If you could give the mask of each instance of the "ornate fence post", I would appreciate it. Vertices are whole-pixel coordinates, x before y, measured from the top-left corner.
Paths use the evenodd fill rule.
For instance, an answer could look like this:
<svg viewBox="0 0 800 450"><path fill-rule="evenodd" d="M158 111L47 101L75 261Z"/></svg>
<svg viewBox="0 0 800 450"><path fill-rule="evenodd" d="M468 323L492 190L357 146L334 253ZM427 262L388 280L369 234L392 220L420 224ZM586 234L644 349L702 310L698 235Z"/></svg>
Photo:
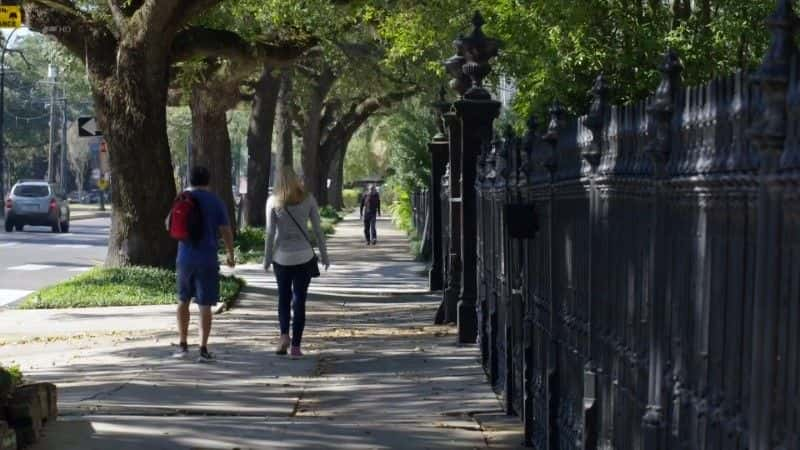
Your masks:
<svg viewBox="0 0 800 450"><path fill-rule="evenodd" d="M587 340L586 351L588 356L584 369L583 428L583 449L596 449L598 438L598 407L597 403L598 389L596 358L598 354L593 337L593 330L596 325L595 320L595 291L599 289L594 268L598 266L601 257L598 246L601 238L598 234L599 220L599 195L596 183L596 176L602 153L603 133L606 123L606 116L608 87L602 74L597 77L589 93L593 99L590 110L585 120L585 126L592 132L592 139L589 145L582 153L582 157L590 165L589 180L589 215L588 228L589 240L588 269L587 322Z"/></svg>
<svg viewBox="0 0 800 450"><path fill-rule="evenodd" d="M547 348L547 375L544 388L548 402L546 435L547 449L558 448L559 440L557 433L558 427L558 418L559 394L558 383L560 375L558 369L558 357L559 349L556 311L554 295L554 279L551 272L555 266L553 237L555 210L555 176L558 166L558 145L563 123L564 110L557 100L549 110L550 116L547 131L541 139L550 145L551 153L543 163L549 174L548 230L547 234L550 238L548 243L549 249L548 253L549 259L548 265L551 269L550 280L548 289L549 313L548 323L549 341L542 346Z"/></svg>
<svg viewBox="0 0 800 450"><path fill-rule="evenodd" d="M462 140L461 123L452 109L443 115L449 140L447 168L445 173L448 180L449 195L448 221L449 225L448 250L445 256L447 260L447 271L445 275L445 285L443 295L445 323L456 323L458 298L461 287L461 269L462 265L461 256L461 168ZM466 62L461 49L456 45L459 40L454 41L457 53L443 63L452 79L448 85L462 98L470 83L469 78L463 72L463 67Z"/></svg>
<svg viewBox="0 0 800 450"><path fill-rule="evenodd" d="M797 18L793 10L792 0L779 0L777 9L767 21L771 34L770 46L760 68L751 78L761 88L763 106L749 131L752 142L758 149L761 157L756 262L755 302L753 314L753 353L752 364L749 446L749 450L767 450L775 448L786 448L773 430L775 402L788 400L775 397L785 395L774 390L774 382L781 350L777 346L777 331L781 321L778 317L781 281L782 185L775 179L787 134L787 98L791 59L797 52L794 41Z"/></svg>
<svg viewBox="0 0 800 450"><path fill-rule="evenodd" d="M443 116L450 108L450 104L445 99L445 91L443 86L439 94L439 99L433 105L438 132L428 146L432 156L431 181L429 193L431 221L431 231L432 259L429 275L429 288L433 291L442 290L444 283L443 275L442 218L441 196L442 178L445 172L446 161L448 153L448 140L445 134L445 126Z"/></svg>
<svg viewBox="0 0 800 450"><path fill-rule="evenodd" d="M474 28L471 35L457 40L456 44L462 51L467 61L463 68L463 73L469 76L472 83L462 99L454 104L461 125L462 139L461 184L461 232L462 282L458 306L458 342L463 343L475 343L477 336L477 326L478 322L476 308L477 288L476 241L477 237L476 210L476 194L475 187L477 156L486 148L491 145L493 120L498 116L501 103L491 99L491 95L483 86L483 79L492 71L488 60L497 55L499 42L486 36L482 30L484 21L480 13L476 13L473 19Z"/></svg>
<svg viewBox="0 0 800 450"><path fill-rule="evenodd" d="M665 431L666 426L664 389L665 354L670 345L665 340L668 336L664 329L666 309L665 293L667 281L662 267L665 263L663 259L667 219L663 210L664 180L668 177L666 166L672 151L673 141L672 136L676 112L681 110L680 95L682 66L676 53L670 49L665 55L660 69L662 76L653 100L647 109L654 123L654 137L646 150L653 162L653 197L651 215L651 227L649 273L652 284L648 292L649 312L649 350L648 403L643 417L644 441L645 448L656 450L665 450L667 446Z"/></svg>
<svg viewBox="0 0 800 450"><path fill-rule="evenodd" d="M524 307L523 332L523 406L524 442L528 445L533 445L535 432L534 421L535 416L534 403L535 396L534 387L535 356L534 303L532 295L529 291L525 297L527 301ZM527 131L522 144L522 151L518 153L516 177L516 185L519 195L523 195L521 190L528 186L528 174L531 170L529 162L533 148L537 139L536 130L538 125L535 116L531 115L527 122ZM521 264L516 281L517 289L521 292L523 288L531 283ZM526 260L524 266L531 263ZM521 254L520 261L524 260Z"/></svg>

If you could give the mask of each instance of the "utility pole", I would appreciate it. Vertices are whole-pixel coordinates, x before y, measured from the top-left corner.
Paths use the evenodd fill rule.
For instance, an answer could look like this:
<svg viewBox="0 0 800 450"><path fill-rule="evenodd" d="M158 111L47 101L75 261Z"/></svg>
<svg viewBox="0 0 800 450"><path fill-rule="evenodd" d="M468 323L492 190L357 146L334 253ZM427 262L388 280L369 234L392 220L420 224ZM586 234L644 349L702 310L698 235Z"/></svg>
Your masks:
<svg viewBox="0 0 800 450"><path fill-rule="evenodd" d="M23 54L18 50L9 48L13 35L20 28L15 28L3 42L2 52L0 54L0 202L4 201L6 196L5 191L6 182L5 169L5 153L3 128L4 126L4 98L5 76L5 57L7 53L16 53L22 56L24 61L29 65ZM4 216L4 208L0 207L0 217Z"/></svg>
<svg viewBox="0 0 800 450"><path fill-rule="evenodd" d="M61 145L60 182L61 193L66 194L67 190L67 176L68 172L67 151L68 151L67 144L67 103L66 92L62 91L63 98L62 109L62 122Z"/></svg>
<svg viewBox="0 0 800 450"><path fill-rule="evenodd" d="M57 157L55 147L57 140L55 122L55 106L57 85L56 84L57 73L58 69L55 65L50 64L48 67L48 79L52 84L50 101L49 144L48 167L48 174L47 181L50 183L56 183L56 177Z"/></svg>

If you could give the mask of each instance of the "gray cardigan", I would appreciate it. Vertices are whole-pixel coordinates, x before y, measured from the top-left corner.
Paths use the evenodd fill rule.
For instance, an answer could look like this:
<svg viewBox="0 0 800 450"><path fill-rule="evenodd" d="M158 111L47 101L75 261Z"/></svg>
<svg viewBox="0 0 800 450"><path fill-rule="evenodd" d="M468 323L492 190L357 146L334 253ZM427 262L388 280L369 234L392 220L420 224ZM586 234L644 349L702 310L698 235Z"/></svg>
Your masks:
<svg viewBox="0 0 800 450"><path fill-rule="evenodd" d="M274 196L269 197L266 207L266 230L264 266L268 267L272 263L289 266L303 264L312 258L313 252L309 242L287 212L288 210L300 226L306 227L309 220L311 221L322 263L329 264L325 238L320 225L320 217L317 203L313 196L309 194L300 204L277 207Z"/></svg>

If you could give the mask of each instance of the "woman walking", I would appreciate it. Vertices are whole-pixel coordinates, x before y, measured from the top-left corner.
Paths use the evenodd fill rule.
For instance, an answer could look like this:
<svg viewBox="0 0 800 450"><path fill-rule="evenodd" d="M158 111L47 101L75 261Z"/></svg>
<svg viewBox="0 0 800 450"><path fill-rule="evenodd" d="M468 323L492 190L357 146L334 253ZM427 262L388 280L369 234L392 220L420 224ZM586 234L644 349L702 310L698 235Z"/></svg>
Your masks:
<svg viewBox="0 0 800 450"><path fill-rule="evenodd" d="M310 219L318 245L323 266L327 271L329 262L317 204L313 196L305 191L299 178L290 166L285 166L279 170L273 193L268 199L266 207L266 220L267 224L264 266L265 270L269 270L270 265L274 266L274 271L277 282L279 299L278 312L281 337L275 353L285 355L291 343L291 356L296 359L302 356L301 343L305 322L305 306L307 293L311 278L319 274L316 255L307 232L307 224ZM290 323L292 332L291 339L289 335Z"/></svg>

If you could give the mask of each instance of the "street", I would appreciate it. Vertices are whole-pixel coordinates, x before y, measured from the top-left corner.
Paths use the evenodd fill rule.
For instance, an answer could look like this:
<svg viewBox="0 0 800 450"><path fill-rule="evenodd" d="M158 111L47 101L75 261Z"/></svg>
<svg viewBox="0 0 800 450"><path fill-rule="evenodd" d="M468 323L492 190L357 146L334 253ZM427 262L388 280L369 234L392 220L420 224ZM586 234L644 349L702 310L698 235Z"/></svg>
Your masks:
<svg viewBox="0 0 800 450"><path fill-rule="evenodd" d="M110 218L98 218L96 219L76 220L71 223L71 232L63 234L54 234L46 227L26 227L24 232L0 233L0 308L11 306L33 291L70 278L102 262L106 255Z"/></svg>

